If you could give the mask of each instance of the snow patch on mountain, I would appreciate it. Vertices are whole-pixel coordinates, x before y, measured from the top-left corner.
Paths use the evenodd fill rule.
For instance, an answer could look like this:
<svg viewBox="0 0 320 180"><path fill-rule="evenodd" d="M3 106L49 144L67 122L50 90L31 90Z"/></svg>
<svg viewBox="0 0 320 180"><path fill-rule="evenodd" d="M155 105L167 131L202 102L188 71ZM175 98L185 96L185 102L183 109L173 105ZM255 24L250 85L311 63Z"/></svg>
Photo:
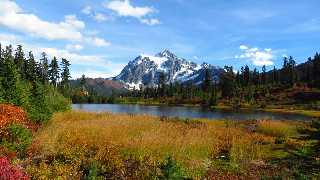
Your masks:
<svg viewBox="0 0 320 180"><path fill-rule="evenodd" d="M133 60L129 62L127 66L123 69L119 75L113 79L126 83L129 89L139 89L140 87L151 86L153 87L157 85L159 81L160 74L164 72L167 83L172 83L176 82L183 83L188 83L201 84L203 80L204 76L205 69L210 69L212 73L212 76L217 76L221 72L221 68L215 67L210 65L206 63L199 65L191 61L185 60L187 59L177 57L177 56L168 50L165 50L155 55L142 54Z"/></svg>

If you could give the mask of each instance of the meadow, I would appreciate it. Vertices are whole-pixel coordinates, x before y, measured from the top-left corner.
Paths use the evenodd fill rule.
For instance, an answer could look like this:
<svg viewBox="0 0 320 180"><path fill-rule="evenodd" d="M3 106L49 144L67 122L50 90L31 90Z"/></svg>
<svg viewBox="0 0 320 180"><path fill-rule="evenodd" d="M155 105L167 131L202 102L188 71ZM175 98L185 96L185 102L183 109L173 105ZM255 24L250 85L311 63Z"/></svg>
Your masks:
<svg viewBox="0 0 320 180"><path fill-rule="evenodd" d="M319 170L320 164L317 148L320 143L316 139L319 127L314 123L262 120L258 121L231 121L225 120L185 119L124 114L95 113L71 111L62 113L56 113L52 119L34 134L33 142L28 149L28 158L17 160L15 164L20 164L33 179L128 179L213 179L217 178L234 179L287 178L320 178Z"/></svg>

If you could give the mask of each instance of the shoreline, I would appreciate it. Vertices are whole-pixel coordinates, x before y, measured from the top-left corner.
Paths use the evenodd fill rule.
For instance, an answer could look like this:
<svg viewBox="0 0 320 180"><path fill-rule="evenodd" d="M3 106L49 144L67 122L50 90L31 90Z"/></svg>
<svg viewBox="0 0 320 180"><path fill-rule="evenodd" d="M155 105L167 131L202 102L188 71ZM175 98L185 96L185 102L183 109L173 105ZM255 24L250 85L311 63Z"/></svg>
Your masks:
<svg viewBox="0 0 320 180"><path fill-rule="evenodd" d="M274 107L270 108L266 108L246 107L242 107L238 109L235 109L231 107L233 106L223 105L216 105L218 106L204 107L205 108L209 109L212 111L240 111L244 112L247 111L251 112L258 111L263 112L278 113L294 115L300 115L313 118L320 118L320 111L314 110L297 109L283 108L278 108ZM151 106L160 106L165 107L163 106L172 107L195 107L199 108L203 107L199 104L191 105L193 104L174 104L154 103L141 103L137 102L139 103L116 103L114 104L128 105L132 105Z"/></svg>

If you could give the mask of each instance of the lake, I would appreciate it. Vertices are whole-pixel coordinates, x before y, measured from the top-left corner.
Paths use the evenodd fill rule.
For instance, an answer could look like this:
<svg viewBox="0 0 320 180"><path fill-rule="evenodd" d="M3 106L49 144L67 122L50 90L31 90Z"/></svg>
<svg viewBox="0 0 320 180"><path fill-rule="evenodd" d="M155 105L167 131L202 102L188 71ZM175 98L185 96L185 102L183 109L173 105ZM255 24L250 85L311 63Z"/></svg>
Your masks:
<svg viewBox="0 0 320 180"><path fill-rule="evenodd" d="M145 114L159 116L164 116L186 118L196 118L219 119L242 120L264 119L279 120L311 121L313 119L307 116L290 114L282 113L275 113L259 111L230 111L212 110L206 109L199 107L194 107L172 106L154 106L138 105L116 104L73 104L72 106L73 110L79 110L93 112L107 112L116 113L139 114Z"/></svg>

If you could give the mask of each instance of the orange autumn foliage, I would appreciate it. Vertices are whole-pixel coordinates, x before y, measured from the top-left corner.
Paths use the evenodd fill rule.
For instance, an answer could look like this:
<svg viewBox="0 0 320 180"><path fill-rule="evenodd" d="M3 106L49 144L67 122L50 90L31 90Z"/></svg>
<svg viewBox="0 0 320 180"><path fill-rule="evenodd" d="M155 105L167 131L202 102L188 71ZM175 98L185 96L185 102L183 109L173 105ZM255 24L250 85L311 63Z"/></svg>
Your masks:
<svg viewBox="0 0 320 180"><path fill-rule="evenodd" d="M33 123L29 121L27 117L27 113L20 107L8 104L0 104L0 135L5 135L2 133L5 133L5 130L9 125L14 123L23 125L27 127L29 129L36 130L37 128L37 126Z"/></svg>

